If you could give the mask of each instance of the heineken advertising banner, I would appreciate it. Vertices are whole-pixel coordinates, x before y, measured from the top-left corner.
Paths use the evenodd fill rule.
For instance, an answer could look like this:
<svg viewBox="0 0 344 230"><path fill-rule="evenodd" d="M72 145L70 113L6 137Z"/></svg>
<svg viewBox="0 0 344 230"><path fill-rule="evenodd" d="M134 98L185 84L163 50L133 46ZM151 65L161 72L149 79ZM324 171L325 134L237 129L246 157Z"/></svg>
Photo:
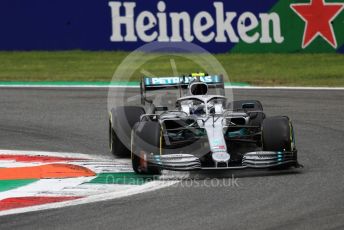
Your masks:
<svg viewBox="0 0 344 230"><path fill-rule="evenodd" d="M219 53L228 52L244 53L271 52L333 52L344 53L344 0L266 0L262 1L252 0L166 0L162 1L154 0L121 1L89 0L2 0L0 4L0 50L67 50L72 49L95 50L133 50L143 45L154 41L164 43L192 42L211 52Z"/></svg>

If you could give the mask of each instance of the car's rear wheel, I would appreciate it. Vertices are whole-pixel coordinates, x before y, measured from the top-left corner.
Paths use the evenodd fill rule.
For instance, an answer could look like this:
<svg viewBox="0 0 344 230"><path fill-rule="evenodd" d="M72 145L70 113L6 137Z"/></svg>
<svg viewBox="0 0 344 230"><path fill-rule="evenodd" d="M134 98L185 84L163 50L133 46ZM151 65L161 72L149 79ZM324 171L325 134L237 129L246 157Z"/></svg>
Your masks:
<svg viewBox="0 0 344 230"><path fill-rule="evenodd" d="M109 121L109 145L111 153L117 156L130 156L130 152L129 147L131 131L135 123L139 121L141 115L145 113L145 111L142 107L134 106L120 106L111 110ZM128 143L127 145L123 143Z"/></svg>
<svg viewBox="0 0 344 230"><path fill-rule="evenodd" d="M153 121L143 121L136 124L135 125L132 132L131 146L131 150L132 166L134 171L139 174L160 174L161 172L160 167L152 166L147 159L153 155L158 155L162 153L162 141L161 126L159 122Z"/></svg>

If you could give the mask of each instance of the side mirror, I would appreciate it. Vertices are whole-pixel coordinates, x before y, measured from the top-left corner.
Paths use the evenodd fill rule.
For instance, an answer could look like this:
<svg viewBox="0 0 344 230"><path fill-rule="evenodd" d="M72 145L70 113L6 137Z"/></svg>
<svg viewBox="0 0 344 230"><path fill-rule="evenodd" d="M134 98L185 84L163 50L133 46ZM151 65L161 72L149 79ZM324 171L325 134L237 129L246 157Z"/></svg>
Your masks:
<svg viewBox="0 0 344 230"><path fill-rule="evenodd" d="M243 105L242 103L242 108L245 109L251 109L255 108L255 104L253 103L244 103Z"/></svg>
<svg viewBox="0 0 344 230"><path fill-rule="evenodd" d="M166 106L157 106L155 107L156 111L168 111L168 107Z"/></svg>

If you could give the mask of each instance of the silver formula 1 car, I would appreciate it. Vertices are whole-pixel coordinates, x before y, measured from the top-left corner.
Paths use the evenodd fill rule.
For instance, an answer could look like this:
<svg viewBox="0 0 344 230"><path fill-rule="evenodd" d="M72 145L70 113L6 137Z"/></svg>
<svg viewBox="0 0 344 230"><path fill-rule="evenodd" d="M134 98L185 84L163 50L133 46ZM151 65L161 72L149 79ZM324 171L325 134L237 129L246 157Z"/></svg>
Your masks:
<svg viewBox="0 0 344 230"><path fill-rule="evenodd" d="M140 86L142 106L117 106L110 111L109 126L110 148L113 154L120 155L131 155L133 169L138 174L159 174L162 169L173 170L185 170L266 168L280 168L299 167L292 123L288 116L280 116L268 117L264 114L262 104L256 100L230 101L225 96L224 83L221 75L209 76L199 73L188 76L176 77L143 77ZM153 94L157 91L162 91L164 94ZM176 99L171 98L171 95L178 95ZM166 97L166 105L162 104Z"/></svg>

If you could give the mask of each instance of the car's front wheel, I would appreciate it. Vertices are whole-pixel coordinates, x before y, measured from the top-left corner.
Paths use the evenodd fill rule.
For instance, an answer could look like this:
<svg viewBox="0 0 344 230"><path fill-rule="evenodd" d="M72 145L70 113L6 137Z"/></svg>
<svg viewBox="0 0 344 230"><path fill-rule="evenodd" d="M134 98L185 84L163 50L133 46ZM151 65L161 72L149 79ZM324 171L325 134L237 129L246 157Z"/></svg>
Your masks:
<svg viewBox="0 0 344 230"><path fill-rule="evenodd" d="M294 132L292 124L289 118L284 116L280 116L274 117L267 118L263 121L262 126L262 147L263 151L286 152L292 152L294 163L283 164L274 168L278 169L286 169L290 167L290 166L294 166L298 165L297 162L297 153L295 145Z"/></svg>
<svg viewBox="0 0 344 230"><path fill-rule="evenodd" d="M161 172L160 167L152 166L148 160L148 158L154 155L158 155L162 153L162 141L161 126L159 122L151 121L144 121L136 123L132 131L131 144L131 150L132 166L134 171L139 174L160 174Z"/></svg>
<svg viewBox="0 0 344 230"><path fill-rule="evenodd" d="M264 151L293 151L295 147L294 134L293 127L291 122L289 118L284 116L275 116L277 117L272 117L264 119L262 125L262 146Z"/></svg>

